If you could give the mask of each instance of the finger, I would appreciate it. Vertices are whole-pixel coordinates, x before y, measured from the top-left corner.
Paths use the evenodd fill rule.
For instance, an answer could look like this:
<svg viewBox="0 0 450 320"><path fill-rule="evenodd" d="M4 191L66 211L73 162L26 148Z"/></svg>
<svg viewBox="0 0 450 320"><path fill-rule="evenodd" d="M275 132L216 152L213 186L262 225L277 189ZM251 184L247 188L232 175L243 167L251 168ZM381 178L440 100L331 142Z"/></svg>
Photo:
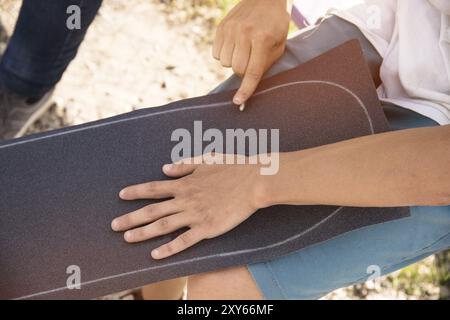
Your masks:
<svg viewBox="0 0 450 320"><path fill-rule="evenodd" d="M261 43L257 42L252 45L250 59L245 73L240 87L237 92L233 99L233 102L238 105L240 105L250 98L250 97L254 92L263 76L265 70L267 50L264 50L265 46Z"/></svg>
<svg viewBox="0 0 450 320"><path fill-rule="evenodd" d="M250 58L251 50L251 46L250 41L244 36L240 36L239 40L233 53L232 64L232 68L235 74L239 76L243 76L247 67Z"/></svg>
<svg viewBox="0 0 450 320"><path fill-rule="evenodd" d="M195 171L195 169L200 165L196 164L185 164L182 163L178 164L165 164L163 167L163 171L167 176L176 178L177 177L181 177L190 174Z"/></svg>
<svg viewBox="0 0 450 320"><path fill-rule="evenodd" d="M216 30L216 34L214 40L212 52L215 59L220 60L220 54L225 38L225 30L226 30L231 27L230 26L230 20L231 21L235 20L232 18L235 17L239 12L239 8L240 8L242 4L241 3L237 3L228 13L225 18L221 21ZM233 25L233 21L231 24L232 25Z"/></svg>
<svg viewBox="0 0 450 320"><path fill-rule="evenodd" d="M152 250L151 254L154 259L162 259L180 252L190 247L203 240L196 228L186 231L170 242L159 247L153 250Z"/></svg>
<svg viewBox="0 0 450 320"><path fill-rule="evenodd" d="M126 214L114 219L111 224L112 229L115 231L122 231L137 227L154 221L168 215L170 215L181 211L175 200L170 200L146 206L140 209L130 213Z"/></svg>
<svg viewBox="0 0 450 320"><path fill-rule="evenodd" d="M221 49L220 56L220 61L222 66L227 67L231 67L232 59L235 46L234 39L235 38L227 38L224 42L224 43Z"/></svg>
<svg viewBox="0 0 450 320"><path fill-rule="evenodd" d="M173 232L181 228L189 225L191 220L191 216L181 213L161 218L152 223L142 227L131 230L125 232L124 237L125 241L132 243L138 242L146 240L163 235Z"/></svg>
<svg viewBox="0 0 450 320"><path fill-rule="evenodd" d="M166 198L173 197L176 189L176 181L156 181L130 186L125 188L120 191L119 195L121 199L125 200L148 199L161 199Z"/></svg>
<svg viewBox="0 0 450 320"><path fill-rule="evenodd" d="M218 26L215 37L212 49L212 54L214 59L215 58L216 60L220 60L220 53L223 45L224 39L223 30L223 26L222 24Z"/></svg>

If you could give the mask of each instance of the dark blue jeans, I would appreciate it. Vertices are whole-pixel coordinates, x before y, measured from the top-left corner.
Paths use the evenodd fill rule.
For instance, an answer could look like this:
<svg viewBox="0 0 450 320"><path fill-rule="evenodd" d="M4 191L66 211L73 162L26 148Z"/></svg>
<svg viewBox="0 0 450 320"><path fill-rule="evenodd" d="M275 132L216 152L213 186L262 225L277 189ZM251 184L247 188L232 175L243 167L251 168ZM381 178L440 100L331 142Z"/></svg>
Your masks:
<svg viewBox="0 0 450 320"><path fill-rule="evenodd" d="M93 20L103 0L24 0L20 12L14 31L0 64L0 81L9 89L18 94L26 96L39 96L44 94L52 88L61 78L69 63L73 60L90 24ZM72 5L79 5L81 16L81 29L68 29L66 22L72 13L67 13L67 8Z"/></svg>

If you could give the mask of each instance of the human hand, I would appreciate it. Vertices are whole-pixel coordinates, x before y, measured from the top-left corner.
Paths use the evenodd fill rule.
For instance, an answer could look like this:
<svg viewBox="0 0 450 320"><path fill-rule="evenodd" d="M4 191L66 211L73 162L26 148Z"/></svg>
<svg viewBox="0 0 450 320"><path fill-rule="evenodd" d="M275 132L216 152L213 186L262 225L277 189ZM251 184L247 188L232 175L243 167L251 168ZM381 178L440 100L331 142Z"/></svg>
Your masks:
<svg viewBox="0 0 450 320"><path fill-rule="evenodd" d="M264 73L284 52L289 26L290 16L286 10L287 4L286 0L243 0L235 6L218 26L213 46L213 57L221 62L224 67L231 67L236 74L243 77L241 85L233 99L234 104L241 105L253 94Z"/></svg>
<svg viewBox="0 0 450 320"><path fill-rule="evenodd" d="M151 199L159 199L172 198L162 202L150 205L112 220L111 228L116 231L126 231L124 235L125 241L132 243L146 240L173 232L184 227L190 228L170 242L163 245L151 252L153 259L161 259L175 254L205 239L216 237L234 228L248 218L260 207L258 201L260 166L251 164L204 164L173 164L163 166L163 171L167 176L179 179L167 181L155 181L127 187L120 192L119 196L124 200Z"/></svg>

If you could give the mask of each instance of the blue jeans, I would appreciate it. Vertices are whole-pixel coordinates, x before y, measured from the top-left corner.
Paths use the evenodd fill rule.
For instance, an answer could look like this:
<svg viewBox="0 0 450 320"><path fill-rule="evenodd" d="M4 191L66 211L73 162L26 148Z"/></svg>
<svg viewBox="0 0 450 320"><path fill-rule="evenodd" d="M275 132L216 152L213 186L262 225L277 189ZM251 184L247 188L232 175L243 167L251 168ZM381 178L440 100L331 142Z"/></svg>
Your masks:
<svg viewBox="0 0 450 320"><path fill-rule="evenodd" d="M315 245L268 262L250 265L248 267L254 279L264 296L269 299L317 299L336 289L367 281L372 271L371 266L375 266L382 275L395 271L435 253L450 247L450 206L444 207L411 207L411 217L367 227L337 237L328 241Z"/></svg>
<svg viewBox="0 0 450 320"><path fill-rule="evenodd" d="M69 63L73 60L90 24L93 20L103 0L48 0L44 1L32 0L24 0L20 12L14 31L0 64L0 81L10 90L18 94L31 97L37 97L43 95L53 87L61 78ZM68 29L66 22L72 13L67 13L67 8L72 5L79 6L81 14L81 29Z"/></svg>
<svg viewBox="0 0 450 320"><path fill-rule="evenodd" d="M395 271L430 255L450 247L450 206L442 207L411 207L411 217L367 227L341 235L332 239L267 262L249 265L248 268L264 297L268 299L317 299L338 288L366 281L374 271L381 275ZM267 72L266 77L294 67L350 39L359 39L375 81L377 81L378 68L381 62L381 57L355 26L335 17L327 19L314 29L305 31L288 41L286 52L276 64ZM414 112L389 104L384 104L383 108L392 130L438 125L437 123ZM236 88L240 82L239 77L233 76L216 88L214 92Z"/></svg>

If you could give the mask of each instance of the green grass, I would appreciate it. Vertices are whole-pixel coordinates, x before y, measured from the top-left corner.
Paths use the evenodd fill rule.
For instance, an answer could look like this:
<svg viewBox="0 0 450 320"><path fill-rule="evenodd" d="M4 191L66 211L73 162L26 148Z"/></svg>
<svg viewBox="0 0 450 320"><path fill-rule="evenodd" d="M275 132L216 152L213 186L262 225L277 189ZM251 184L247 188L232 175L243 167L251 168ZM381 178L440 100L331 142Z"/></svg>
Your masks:
<svg viewBox="0 0 450 320"><path fill-rule="evenodd" d="M403 291L408 295L413 296L423 296L423 285L430 284L439 285L440 279L434 263L430 263L425 269L424 266L424 262L415 264L408 266L404 268L398 273L396 277L390 276L393 286L393 287Z"/></svg>

